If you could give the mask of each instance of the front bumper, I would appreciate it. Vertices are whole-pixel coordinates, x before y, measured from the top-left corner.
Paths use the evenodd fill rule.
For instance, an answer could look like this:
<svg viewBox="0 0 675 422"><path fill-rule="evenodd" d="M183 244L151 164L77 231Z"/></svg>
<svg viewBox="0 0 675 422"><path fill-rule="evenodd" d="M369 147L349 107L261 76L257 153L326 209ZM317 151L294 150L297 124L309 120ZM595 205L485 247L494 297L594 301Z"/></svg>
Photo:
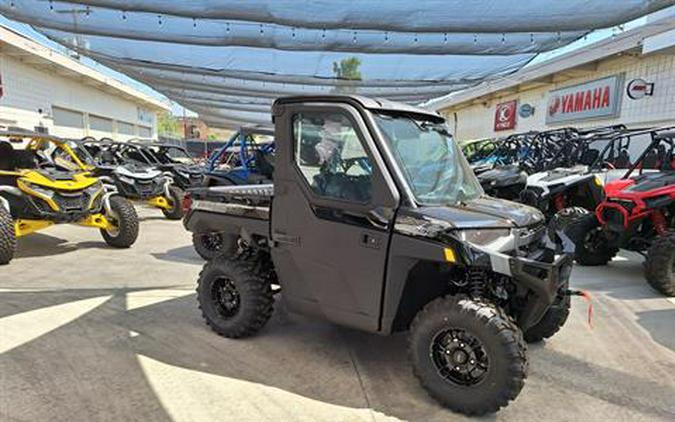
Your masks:
<svg viewBox="0 0 675 422"><path fill-rule="evenodd" d="M518 317L518 325L524 330L538 323L552 304L560 291L568 283L573 265L573 256L566 254L557 257L552 264L523 258L510 258L508 263L511 276L515 282L531 291L532 295L528 299L527 304Z"/></svg>
<svg viewBox="0 0 675 422"><path fill-rule="evenodd" d="M518 286L527 291L526 304L517 316L519 326L524 330L538 323L555 300L560 292L568 283L573 265L573 256L570 242L562 233L555 231L552 236L549 230L542 228L520 237L525 243L516 242L507 245L499 251L495 248L472 245L467 256L469 265L486 267L495 273L507 276Z"/></svg>
<svg viewBox="0 0 675 422"><path fill-rule="evenodd" d="M124 197L135 200L148 200L155 197L163 195L165 182L164 179L154 179L152 180L134 180L133 184L120 181L117 186L118 190Z"/></svg>

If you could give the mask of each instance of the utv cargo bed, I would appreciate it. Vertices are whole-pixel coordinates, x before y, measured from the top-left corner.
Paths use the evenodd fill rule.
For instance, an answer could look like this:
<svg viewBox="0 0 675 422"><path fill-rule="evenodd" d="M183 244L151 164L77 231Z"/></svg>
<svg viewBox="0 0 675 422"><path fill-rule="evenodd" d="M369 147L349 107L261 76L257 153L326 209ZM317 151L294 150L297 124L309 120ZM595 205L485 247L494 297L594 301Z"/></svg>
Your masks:
<svg viewBox="0 0 675 422"><path fill-rule="evenodd" d="M271 201L274 193L274 188L272 184L262 185L221 186L205 188L196 188L189 190L192 200L191 210L184 219L184 226L193 233L226 232L231 228L237 233L237 228L242 226L242 218L246 218L246 230L251 234L267 237L269 233L269 218Z"/></svg>

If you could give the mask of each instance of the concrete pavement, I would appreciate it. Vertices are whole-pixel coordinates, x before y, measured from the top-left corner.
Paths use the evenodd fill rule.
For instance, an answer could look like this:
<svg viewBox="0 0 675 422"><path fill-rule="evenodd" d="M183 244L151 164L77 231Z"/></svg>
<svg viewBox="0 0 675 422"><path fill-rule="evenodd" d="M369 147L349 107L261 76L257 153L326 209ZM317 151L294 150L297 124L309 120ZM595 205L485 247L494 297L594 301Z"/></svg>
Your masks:
<svg viewBox="0 0 675 422"><path fill-rule="evenodd" d="M407 362L405 334L384 338L285 313L278 305L271 323L257 336L246 340L227 340L212 333L201 320L194 295L195 281L203 263L191 248L190 238L179 223L164 220L156 210L138 209L143 219L139 241L131 250L107 249L96 230L62 225L20 240L17 258L8 266L0 267L0 421L116 421L291 420L306 421L399 420L432 421L465 419L438 406L420 387ZM571 319L556 337L540 345L530 345L530 375L518 399L491 419L510 421L538 420L559 421L675 420L675 303L654 293L643 280L639 256L622 255L608 267L574 269L572 285L592 292L595 310L593 330L586 325L586 303L574 298Z"/></svg>

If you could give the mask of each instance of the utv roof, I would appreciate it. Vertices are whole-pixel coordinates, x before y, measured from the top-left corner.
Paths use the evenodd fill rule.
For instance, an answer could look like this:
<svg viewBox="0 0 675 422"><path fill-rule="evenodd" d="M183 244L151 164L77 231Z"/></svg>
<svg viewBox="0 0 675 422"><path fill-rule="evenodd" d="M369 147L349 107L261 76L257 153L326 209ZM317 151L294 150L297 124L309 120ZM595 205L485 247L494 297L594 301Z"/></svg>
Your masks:
<svg viewBox="0 0 675 422"><path fill-rule="evenodd" d="M279 98L274 103L272 109L274 115L277 115L276 108L281 105L287 104L313 102L322 103L348 103L378 112L399 113L415 116L422 119L431 121L435 123L441 123L446 122L444 118L436 112L406 104L379 98L371 98L359 96L341 95L327 95L323 96L296 96Z"/></svg>
<svg viewBox="0 0 675 422"><path fill-rule="evenodd" d="M158 141L146 139L131 139L125 143L130 144L135 146L146 147L159 147L176 148L186 150L183 146L175 144L167 143L163 143Z"/></svg>
<svg viewBox="0 0 675 422"><path fill-rule="evenodd" d="M9 138L22 138L41 139L46 140L57 143L63 143L67 142L67 140L56 136L38 132L28 130L19 128L10 128L6 130L0 130L0 137Z"/></svg>
<svg viewBox="0 0 675 422"><path fill-rule="evenodd" d="M248 134L258 134L272 136L274 135L274 128L266 126L242 126L239 130L240 133L245 135Z"/></svg>

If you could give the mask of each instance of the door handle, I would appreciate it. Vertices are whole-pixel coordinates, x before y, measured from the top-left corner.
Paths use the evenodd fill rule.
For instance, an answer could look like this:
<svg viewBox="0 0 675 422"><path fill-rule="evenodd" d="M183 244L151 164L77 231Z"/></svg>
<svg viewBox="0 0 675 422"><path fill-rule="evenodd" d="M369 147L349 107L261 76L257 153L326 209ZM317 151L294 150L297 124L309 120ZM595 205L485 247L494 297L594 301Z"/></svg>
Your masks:
<svg viewBox="0 0 675 422"><path fill-rule="evenodd" d="M276 246L281 244L293 246L300 246L300 236L295 236L279 233L273 233L272 239L275 245Z"/></svg>
<svg viewBox="0 0 675 422"><path fill-rule="evenodd" d="M360 242L361 246L373 249L379 249L381 245L381 238L378 236L374 236L370 234L366 233L362 233L360 238Z"/></svg>

